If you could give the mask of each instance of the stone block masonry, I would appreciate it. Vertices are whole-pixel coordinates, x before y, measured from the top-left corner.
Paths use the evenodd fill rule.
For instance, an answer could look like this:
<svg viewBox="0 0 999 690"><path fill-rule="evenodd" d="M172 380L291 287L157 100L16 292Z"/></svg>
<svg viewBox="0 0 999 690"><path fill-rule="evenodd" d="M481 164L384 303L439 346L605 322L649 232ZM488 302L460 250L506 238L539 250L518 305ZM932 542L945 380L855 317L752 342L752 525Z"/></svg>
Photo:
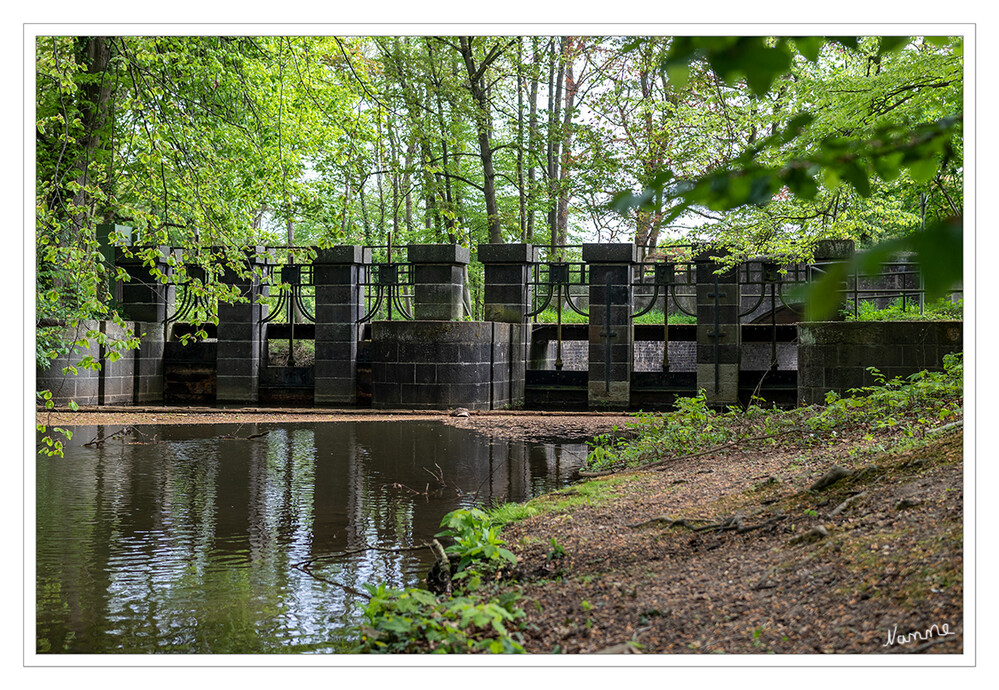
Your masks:
<svg viewBox="0 0 999 690"><path fill-rule="evenodd" d="M434 245L408 245L408 258L413 270L413 288L414 318L418 320L454 320L462 318L463 312L465 281L465 270L470 258L470 249L459 245L438 244Z"/></svg>
<svg viewBox="0 0 999 690"><path fill-rule="evenodd" d="M124 405L162 402L163 392L163 370L164 328L161 323L137 322L125 322L128 333L110 321L86 321L73 328L67 328L66 339L87 341L86 347L74 348L72 353L62 355L51 363L48 369L36 371L36 390L50 390L54 404L64 406L72 401L79 405ZM110 355L113 349L100 344L96 335L92 337L87 333L102 334L109 340L124 339L134 333L140 336L140 347L136 350L118 350L121 356L113 362ZM86 369L79 366L81 359L88 355L101 365L100 370ZM73 366L78 370L76 374L64 374L62 369Z"/></svg>
<svg viewBox="0 0 999 690"><path fill-rule="evenodd" d="M479 244L478 249L478 259L484 266L484 316L487 321L515 324L516 328L509 329L510 341L504 352L507 372L495 371L492 379L497 382L508 378L509 390L502 385L503 392L498 399L508 401L501 404L514 404L524 400L527 362L529 357L531 329L527 326L527 317L532 305L531 267L538 259L538 251L532 244L516 243L512 244ZM494 360L493 367L502 366ZM498 404L494 398L494 406Z"/></svg>
<svg viewBox="0 0 999 690"><path fill-rule="evenodd" d="M218 341L217 350L216 401L220 403L257 403L259 396L259 380L264 344L264 326L262 322L268 308L258 301L268 294L269 288L263 284L253 269L265 266L267 261L263 247L258 247L248 258L246 268L251 272L249 277L242 276L227 266L222 281L238 288L244 301L228 303L219 301L218 310Z"/></svg>
<svg viewBox="0 0 999 690"><path fill-rule="evenodd" d="M116 250L116 265L128 272L129 280L120 285L120 302L127 318L131 320L162 323L173 308L175 298L176 288L170 283L163 284L154 274L154 269L161 274L169 276L173 271L167 263L174 251L167 247L159 247L158 255L153 266L146 266L144 257L127 257L121 248Z"/></svg>
<svg viewBox="0 0 999 690"><path fill-rule="evenodd" d="M798 324L798 402L802 405L823 403L828 390L844 395L849 389L872 385L877 382L867 367L876 367L886 378L905 377L923 370L941 370L944 355L963 351L963 323L958 321L933 322L812 322Z"/></svg>
<svg viewBox="0 0 999 690"><path fill-rule="evenodd" d="M708 403L716 406L735 404L739 401L739 374L741 362L741 333L739 316L741 299L738 271L734 269L718 273L720 266L713 259L719 256L719 250L706 250L695 258L696 268L697 354L697 389L704 390Z"/></svg>
<svg viewBox="0 0 999 690"><path fill-rule="evenodd" d="M315 333L314 403L318 405L355 405L358 399L357 388L357 362L359 334L358 320L362 317L363 301L359 285L363 267L371 262L371 251L358 246L341 246L319 251L315 260L313 278L316 296Z"/></svg>
<svg viewBox="0 0 999 690"><path fill-rule="evenodd" d="M588 404L591 409L626 409L630 404L630 392L633 357L633 297L632 278L633 268L637 261L637 247L629 244L583 244L582 257L589 265Z"/></svg>
<svg viewBox="0 0 999 690"><path fill-rule="evenodd" d="M379 409L432 409L441 410L460 407L471 409L496 409L516 403L511 397L517 386L517 374L509 355L517 348L522 331L520 325L486 322L405 321L380 321L372 324L372 407Z"/></svg>

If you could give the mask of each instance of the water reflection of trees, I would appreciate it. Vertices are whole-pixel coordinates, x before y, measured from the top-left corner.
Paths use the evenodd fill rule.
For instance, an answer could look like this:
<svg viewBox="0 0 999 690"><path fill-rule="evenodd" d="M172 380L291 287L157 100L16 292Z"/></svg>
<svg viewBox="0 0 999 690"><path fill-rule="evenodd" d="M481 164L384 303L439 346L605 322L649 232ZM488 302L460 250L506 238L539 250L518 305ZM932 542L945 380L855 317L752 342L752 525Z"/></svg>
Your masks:
<svg viewBox="0 0 999 690"><path fill-rule="evenodd" d="M118 442L87 448L81 444L94 435L80 429L81 445L70 446L63 460L39 459L37 477L37 595L39 651L123 651L254 652L277 648L324 649L358 600L352 592L368 580L411 585L431 558L430 553L363 550L364 546L401 547L423 544L437 531L441 516L459 506L502 503L555 487L578 466L578 452L547 446L490 439L444 425L385 422L372 424L242 425L234 439L220 439L220 427L161 427L143 436L158 435L159 444ZM331 585L291 566L308 559L355 550L354 557L323 561L323 578L346 587ZM428 468L446 479L438 488ZM417 488L420 494L398 489L400 484ZM269 433L249 441L245 437L265 431Z"/></svg>

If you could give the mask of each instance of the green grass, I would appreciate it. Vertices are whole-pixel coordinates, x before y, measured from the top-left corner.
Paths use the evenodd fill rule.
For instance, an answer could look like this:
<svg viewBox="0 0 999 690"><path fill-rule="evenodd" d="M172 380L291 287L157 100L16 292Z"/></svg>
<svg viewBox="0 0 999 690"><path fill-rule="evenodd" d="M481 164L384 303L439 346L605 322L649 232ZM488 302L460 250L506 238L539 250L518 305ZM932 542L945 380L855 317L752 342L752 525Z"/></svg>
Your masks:
<svg viewBox="0 0 999 690"><path fill-rule="evenodd" d="M904 309L902 297L898 297L885 308L878 308L876 304L870 301L859 302L856 315L851 304L843 308L843 313L847 321L925 321L948 320L963 320L963 299L959 299L955 302L948 297L925 303L921 311L916 298L906 299Z"/></svg>
<svg viewBox="0 0 999 690"><path fill-rule="evenodd" d="M874 368L869 369L878 384L850 390L844 397L828 392L825 405L784 410L751 406L746 410L734 407L721 411L709 407L702 391L698 396L677 399L675 410L660 414L639 414L629 426L632 438L626 439L617 434L604 434L593 439L583 470L592 471L615 471L645 466L655 462L750 438L771 439L794 432L817 440L847 430L857 431L871 438L880 432L891 432L892 444L903 444L921 436L925 430L960 418L963 414L963 358L960 354L944 356L944 371L923 371L906 378L887 379Z"/></svg>
<svg viewBox="0 0 999 690"><path fill-rule="evenodd" d="M635 324L663 324L663 312L653 310L633 320ZM668 323L672 325L685 324L696 324L696 317L681 313L669 314ZM588 319L568 308L562 311L562 323L588 323ZM557 323L557 316L554 308L548 308L536 316L537 323Z"/></svg>
<svg viewBox="0 0 999 690"><path fill-rule="evenodd" d="M487 511L493 523L501 525L523 520L537 515L567 513L580 506L593 506L608 502L615 497L617 486L628 481L626 477L613 476L591 480L570 486L532 499L525 503L506 503Z"/></svg>

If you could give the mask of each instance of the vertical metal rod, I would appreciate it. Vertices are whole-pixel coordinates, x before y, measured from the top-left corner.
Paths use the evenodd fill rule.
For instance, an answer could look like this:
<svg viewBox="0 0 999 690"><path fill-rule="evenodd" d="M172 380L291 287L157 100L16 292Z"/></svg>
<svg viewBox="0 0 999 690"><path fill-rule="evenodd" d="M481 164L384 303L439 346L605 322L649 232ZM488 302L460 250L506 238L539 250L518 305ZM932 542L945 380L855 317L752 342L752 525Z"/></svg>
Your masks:
<svg viewBox="0 0 999 690"><path fill-rule="evenodd" d="M611 338L614 335L611 331L611 274L609 269L606 274L605 291L605 392L609 393L611 362Z"/></svg>
<svg viewBox="0 0 999 690"><path fill-rule="evenodd" d="M561 317L562 299L562 286L560 282L558 286L557 295L556 311L557 319L557 345L555 366L557 371L561 371L563 366L562 355L562 321Z"/></svg>
<svg viewBox="0 0 999 690"><path fill-rule="evenodd" d="M777 370L778 364L776 346L777 339L776 330L776 282L772 282L770 286L771 290L771 323L772 329L771 352L771 369Z"/></svg>
<svg viewBox="0 0 999 690"><path fill-rule="evenodd" d="M854 314L855 320L858 316L859 310L859 278L860 274L859 269L855 271L854 280Z"/></svg>
<svg viewBox="0 0 999 690"><path fill-rule="evenodd" d="M663 305L664 309L663 310L664 339L663 343L664 347L663 355L662 370L666 373L669 369L669 354L668 313L669 293L664 298Z"/></svg>
<svg viewBox="0 0 999 690"><path fill-rule="evenodd" d="M720 344L719 340L721 336L720 330L719 297L720 296L718 290L719 286L717 273L715 274L714 281L714 320L715 324L714 349L714 370L715 376L714 391L717 395L720 391Z"/></svg>
<svg viewBox="0 0 999 690"><path fill-rule="evenodd" d="M296 308L297 304L298 289L298 285L290 285L291 294L288 303L288 315L290 332L289 341L289 366L295 366L294 343L295 336L294 332Z"/></svg>
<svg viewBox="0 0 999 690"><path fill-rule="evenodd" d="M393 282L389 284L387 288L388 292L387 307L387 320L392 321L392 304L394 295L397 288L398 271L393 270L394 276L392 276ZM387 235L387 262L391 267L392 263L392 234L390 231Z"/></svg>

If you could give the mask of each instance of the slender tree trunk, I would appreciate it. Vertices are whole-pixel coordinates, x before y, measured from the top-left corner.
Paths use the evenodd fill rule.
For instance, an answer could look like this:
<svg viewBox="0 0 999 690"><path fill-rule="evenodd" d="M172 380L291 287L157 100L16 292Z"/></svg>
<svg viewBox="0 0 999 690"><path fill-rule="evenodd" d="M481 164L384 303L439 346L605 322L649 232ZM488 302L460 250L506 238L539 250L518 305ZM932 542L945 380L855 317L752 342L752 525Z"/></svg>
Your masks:
<svg viewBox="0 0 999 690"><path fill-rule="evenodd" d="M485 70L499 54L497 45L477 66L474 59L473 46L473 37L461 36L459 40L462 57L468 74L470 90L477 107L475 120L484 180L483 186L488 222L490 243L503 243L501 225L496 197L495 182L496 173L494 167L489 127L489 106L484 81Z"/></svg>
<svg viewBox="0 0 999 690"><path fill-rule="evenodd" d="M523 37L519 37L518 42L517 87L517 177L519 196L521 242L527 242L526 193L524 175L524 91L526 86L523 65Z"/></svg>
<svg viewBox="0 0 999 690"><path fill-rule="evenodd" d="M359 199L363 231L365 240L365 244L371 244L372 235L371 228L366 208L366 203L363 185L359 189Z"/></svg>
<svg viewBox="0 0 999 690"><path fill-rule="evenodd" d="M80 235L95 213L94 200L91 196L90 187L93 183L90 177L90 167L103 143L103 136L109 121L108 114L112 90L112 80L106 76L111 57L111 44L107 36L81 37L76 39L77 62L85 66L88 75L99 78L88 79L79 89L78 110L83 133L76 141L77 156L73 164L74 186L59 184L59 192L62 198L72 198L70 208L79 210L70 212L70 228L73 236L61 238L68 244L80 242Z"/></svg>
<svg viewBox="0 0 999 690"><path fill-rule="evenodd" d="M555 40L553 36L551 45L549 77L549 111L548 134L548 220L550 243L553 250L559 245L558 230L558 211L557 207L558 191L560 145L560 139L558 135L558 124L561 118L562 85L565 65L560 54L562 50L556 51L555 46ZM564 45L564 39L560 39L560 46Z"/></svg>
<svg viewBox="0 0 999 690"><path fill-rule="evenodd" d="M565 78L565 107L563 119L563 133L559 182L559 193L557 211L557 229L560 244L567 244L567 225L569 198L569 184L568 178L570 167L572 130L571 126L575 108L575 99L579 88L574 78L573 59L575 54L572 38L567 38L564 46Z"/></svg>
<svg viewBox="0 0 999 690"><path fill-rule="evenodd" d="M407 232L412 235L413 229L413 204L411 187L412 175L411 171L416 151L416 141L411 141L407 151L405 163L405 174L403 179L403 183L405 191L405 220Z"/></svg>
<svg viewBox="0 0 999 690"><path fill-rule="evenodd" d="M540 42L537 37L532 37L532 60L529 125L528 144L528 157L530 161L528 171L529 207L527 221L527 241L534 242L535 211L533 202L536 192L536 171L538 130L537 107L537 100L539 80L538 55Z"/></svg>

